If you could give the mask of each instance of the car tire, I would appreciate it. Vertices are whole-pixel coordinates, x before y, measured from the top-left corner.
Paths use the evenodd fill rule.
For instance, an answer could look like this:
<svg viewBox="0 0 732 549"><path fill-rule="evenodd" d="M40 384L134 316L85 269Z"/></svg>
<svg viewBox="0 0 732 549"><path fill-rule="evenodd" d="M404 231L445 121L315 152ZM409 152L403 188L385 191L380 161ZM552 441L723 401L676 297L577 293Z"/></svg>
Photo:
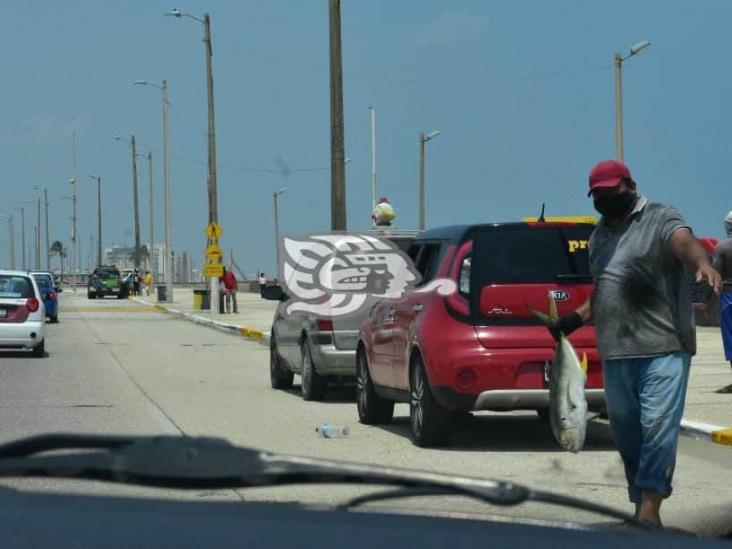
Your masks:
<svg viewBox="0 0 732 549"><path fill-rule="evenodd" d="M94 299L95 296L90 292L88 292L87 295L88 299Z"/></svg>
<svg viewBox="0 0 732 549"><path fill-rule="evenodd" d="M357 356L357 376L356 381L357 389L357 406L360 423L368 425L386 424L392 421L394 409L394 402L384 399L376 394L374 386L368 367L368 360L364 349L359 349Z"/></svg>
<svg viewBox="0 0 732 549"><path fill-rule="evenodd" d="M454 433L455 423L455 414L441 406L434 398L431 392L425 370L420 358L416 357L410 372L410 437L414 445L421 447L436 447L448 445Z"/></svg>
<svg viewBox="0 0 732 549"><path fill-rule="evenodd" d="M301 389L304 400L311 401L319 401L323 399L325 395L325 378L316 372L312 357L309 341L306 339L302 345Z"/></svg>
<svg viewBox="0 0 732 549"><path fill-rule="evenodd" d="M286 368L282 363L283 362L277 351L274 333L272 331L270 338L270 373L271 387L274 389L283 390L291 388L293 384L294 373Z"/></svg>
<svg viewBox="0 0 732 549"><path fill-rule="evenodd" d="M43 340L40 344L36 345L32 350L32 353L31 353L34 358L41 358L45 357L45 340Z"/></svg>
<svg viewBox="0 0 732 549"><path fill-rule="evenodd" d="M550 421L549 416L549 408L540 408L535 411L540 419L545 422L549 422Z"/></svg>

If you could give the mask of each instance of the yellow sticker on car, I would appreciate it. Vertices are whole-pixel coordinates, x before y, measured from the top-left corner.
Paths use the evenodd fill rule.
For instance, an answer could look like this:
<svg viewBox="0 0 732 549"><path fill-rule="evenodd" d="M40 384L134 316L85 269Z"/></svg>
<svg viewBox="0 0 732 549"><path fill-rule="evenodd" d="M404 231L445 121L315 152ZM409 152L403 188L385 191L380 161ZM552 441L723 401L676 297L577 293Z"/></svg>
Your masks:
<svg viewBox="0 0 732 549"><path fill-rule="evenodd" d="M569 252L574 254L578 250L583 250L587 249L588 245L588 240L568 240Z"/></svg>

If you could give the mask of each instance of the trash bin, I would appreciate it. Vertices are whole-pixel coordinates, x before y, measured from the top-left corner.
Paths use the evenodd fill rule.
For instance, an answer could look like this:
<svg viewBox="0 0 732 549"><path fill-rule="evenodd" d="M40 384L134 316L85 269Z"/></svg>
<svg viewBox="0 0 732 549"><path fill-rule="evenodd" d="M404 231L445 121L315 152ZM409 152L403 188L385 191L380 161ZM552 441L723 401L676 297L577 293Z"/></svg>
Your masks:
<svg viewBox="0 0 732 549"><path fill-rule="evenodd" d="M167 295L166 286L164 285L158 285L157 288L157 298L158 302L163 302L167 301Z"/></svg>
<svg viewBox="0 0 732 549"><path fill-rule="evenodd" d="M193 305L194 310L206 310L210 309L210 298L208 290L195 290L194 288Z"/></svg>

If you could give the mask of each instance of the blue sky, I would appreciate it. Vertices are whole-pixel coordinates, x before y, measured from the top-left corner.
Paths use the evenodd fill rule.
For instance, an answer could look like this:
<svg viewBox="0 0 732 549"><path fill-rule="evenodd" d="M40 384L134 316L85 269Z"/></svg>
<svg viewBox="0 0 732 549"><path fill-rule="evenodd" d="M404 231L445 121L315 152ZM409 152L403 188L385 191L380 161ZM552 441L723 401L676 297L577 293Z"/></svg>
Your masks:
<svg viewBox="0 0 732 549"><path fill-rule="evenodd" d="M644 195L679 207L698 234L722 237L722 217L732 208L731 163L732 77L728 68L730 3L723 1L565 1L342 0L346 137L348 228L368 227L370 210L370 165L369 104L377 108L379 193L392 199L400 227L413 228L417 223L418 131L438 130L443 133L427 145L427 226L510 220L537 213L542 201L551 215L593 213L585 192L587 173L596 161L614 155L612 59L614 52L647 38L653 45L624 64L625 157ZM211 12L213 33L219 175L219 217L225 232L221 247L234 249L239 264L247 271L274 268L272 190L288 187L281 199L282 232L294 235L329 229L329 95L327 0L238 0L207 2L17 0L3 3L6 25L0 39L4 55L0 103L4 108L0 132L0 214L36 197L34 185L48 186L51 205L51 239L69 240L69 205L59 197L69 192L71 132L78 132L79 224L85 258L96 230L96 195L90 172L103 176L106 244L132 242L131 168L128 147L113 136L136 134L139 143L153 147L156 191L156 234L162 238L161 108L157 90L132 85L133 79L168 80L170 88L174 247L192 252L200 265L206 219L206 113L203 46L198 22L162 17L172 6L196 14ZM143 241L147 239L147 174L144 162L140 169ZM7 264L7 231L4 224L0 233L0 264Z"/></svg>

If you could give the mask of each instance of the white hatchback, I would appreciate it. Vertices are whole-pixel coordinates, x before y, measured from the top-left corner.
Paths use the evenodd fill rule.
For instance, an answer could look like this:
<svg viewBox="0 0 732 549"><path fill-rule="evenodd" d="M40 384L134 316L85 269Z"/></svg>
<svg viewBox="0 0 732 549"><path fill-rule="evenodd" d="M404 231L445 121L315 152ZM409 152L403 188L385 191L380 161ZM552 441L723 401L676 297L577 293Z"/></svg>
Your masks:
<svg viewBox="0 0 732 549"><path fill-rule="evenodd" d="M34 357L43 357L45 353L45 308L38 286L29 272L21 271L0 270L0 349L29 349Z"/></svg>

